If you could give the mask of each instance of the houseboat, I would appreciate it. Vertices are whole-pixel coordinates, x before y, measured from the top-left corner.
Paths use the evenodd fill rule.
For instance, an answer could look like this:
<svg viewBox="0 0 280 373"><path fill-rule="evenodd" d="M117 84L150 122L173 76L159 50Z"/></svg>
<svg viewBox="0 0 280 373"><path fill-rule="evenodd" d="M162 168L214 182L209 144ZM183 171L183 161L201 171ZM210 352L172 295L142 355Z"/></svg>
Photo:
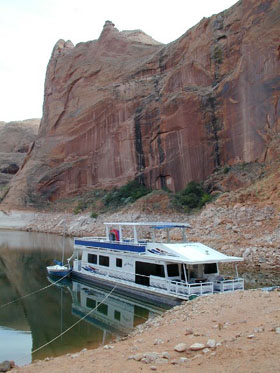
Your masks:
<svg viewBox="0 0 280 373"><path fill-rule="evenodd" d="M165 304L175 304L183 300L187 300L191 297L210 294L217 292L227 292L244 289L244 280L238 276L237 268L235 264L236 274L233 278L223 277L219 271L219 263L236 263L243 260L243 258L225 255L199 242L188 242L186 232L190 225L185 223L157 222L111 223L105 223L106 237L92 237L74 238L74 253L67 261L72 264L71 277L83 279L104 287L111 288L116 286L117 290L136 297L147 299Z"/></svg>

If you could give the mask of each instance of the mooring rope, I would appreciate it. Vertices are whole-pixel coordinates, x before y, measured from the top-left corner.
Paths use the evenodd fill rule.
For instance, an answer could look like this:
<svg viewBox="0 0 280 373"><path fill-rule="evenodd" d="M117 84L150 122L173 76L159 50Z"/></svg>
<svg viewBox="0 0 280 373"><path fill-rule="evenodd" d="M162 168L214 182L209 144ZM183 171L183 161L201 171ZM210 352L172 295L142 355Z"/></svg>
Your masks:
<svg viewBox="0 0 280 373"><path fill-rule="evenodd" d="M92 309L85 315L76 322L73 324L68 328L51 340L42 345L36 349L32 351L31 350L31 355L32 355L50 344L65 334L73 328L87 317L94 311L102 304L103 304L106 299L113 293L117 286L117 283L111 290L104 298L101 302ZM23 356L17 360L21 360L30 355L28 354Z"/></svg>
<svg viewBox="0 0 280 373"><path fill-rule="evenodd" d="M69 275L69 273L64 276L60 278L56 281L44 287L34 291L30 293L15 299L14 300L1 305L0 304L0 308L2 308L18 301L22 299L26 298L30 296L38 293L49 288L54 285L55 285L65 278Z"/></svg>

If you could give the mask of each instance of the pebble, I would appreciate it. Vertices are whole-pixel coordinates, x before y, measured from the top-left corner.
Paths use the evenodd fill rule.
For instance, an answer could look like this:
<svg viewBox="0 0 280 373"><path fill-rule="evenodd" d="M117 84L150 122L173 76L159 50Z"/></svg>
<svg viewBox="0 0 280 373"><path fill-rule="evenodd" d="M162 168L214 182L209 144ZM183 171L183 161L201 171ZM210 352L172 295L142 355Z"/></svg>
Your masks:
<svg viewBox="0 0 280 373"><path fill-rule="evenodd" d="M260 333L264 331L264 327L259 327L254 329L254 333Z"/></svg>
<svg viewBox="0 0 280 373"><path fill-rule="evenodd" d="M179 359L181 363L184 363L188 362L189 359L185 357L182 357Z"/></svg>
<svg viewBox="0 0 280 373"><path fill-rule="evenodd" d="M206 344L208 348L209 347L210 348L214 348L216 345L216 341L213 339L209 339Z"/></svg>
<svg viewBox="0 0 280 373"><path fill-rule="evenodd" d="M15 367L15 365L14 361L10 361L6 360L1 363L0 364L0 372L6 372L10 370Z"/></svg>
<svg viewBox="0 0 280 373"><path fill-rule="evenodd" d="M247 336L248 339L252 339L255 338L255 335L253 334Z"/></svg>
<svg viewBox="0 0 280 373"><path fill-rule="evenodd" d="M183 352L187 349L187 345L184 343L180 343L178 344L174 347L174 350L178 352Z"/></svg>
<svg viewBox="0 0 280 373"><path fill-rule="evenodd" d="M145 357L149 362L153 362L157 359L159 355L155 352L147 352L146 354L145 352Z"/></svg>
<svg viewBox="0 0 280 373"><path fill-rule="evenodd" d="M170 355L167 351L163 351L165 352L161 352L163 353L161 354L163 358L168 359L170 359Z"/></svg>
<svg viewBox="0 0 280 373"><path fill-rule="evenodd" d="M146 364L149 364L151 362L146 358L142 358L141 361L142 362Z"/></svg>
<svg viewBox="0 0 280 373"><path fill-rule="evenodd" d="M105 349L107 350L112 349L115 347L110 345L105 345L104 348Z"/></svg>
<svg viewBox="0 0 280 373"><path fill-rule="evenodd" d="M276 327L275 330L276 334L280 334L280 327Z"/></svg>
<svg viewBox="0 0 280 373"><path fill-rule="evenodd" d="M154 371L158 370L157 369L157 367L155 366L151 366L150 369Z"/></svg>
<svg viewBox="0 0 280 373"><path fill-rule="evenodd" d="M185 335L189 335L193 334L193 330L190 328L186 328L185 333Z"/></svg>
<svg viewBox="0 0 280 373"><path fill-rule="evenodd" d="M159 345L164 343L162 339L158 338L154 340L154 345Z"/></svg>
<svg viewBox="0 0 280 373"><path fill-rule="evenodd" d="M167 364L168 364L168 360L164 358L157 358L155 361L156 364L162 364L160 365Z"/></svg>
<svg viewBox="0 0 280 373"><path fill-rule="evenodd" d="M137 361L139 361L145 356L141 353L136 354L131 356L132 358L133 359Z"/></svg>
<svg viewBox="0 0 280 373"><path fill-rule="evenodd" d="M201 350L205 348L205 345L201 343L193 343L195 344L191 345L189 349L192 351L197 351Z"/></svg>
<svg viewBox="0 0 280 373"><path fill-rule="evenodd" d="M75 353L77 354L73 354L72 353L71 358L75 358L79 357L79 353Z"/></svg>

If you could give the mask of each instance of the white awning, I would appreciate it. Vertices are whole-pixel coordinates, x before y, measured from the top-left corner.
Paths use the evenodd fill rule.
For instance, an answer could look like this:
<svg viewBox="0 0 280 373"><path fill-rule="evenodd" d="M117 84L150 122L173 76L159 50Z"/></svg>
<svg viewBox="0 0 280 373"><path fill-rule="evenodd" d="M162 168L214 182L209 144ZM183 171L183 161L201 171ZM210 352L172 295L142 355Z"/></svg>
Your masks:
<svg viewBox="0 0 280 373"><path fill-rule="evenodd" d="M163 260L173 262L182 262L188 264L218 263L226 262L224 263L243 261L243 258L240 257L228 256L213 249L201 243L195 242L189 243L170 243L162 244L161 247L163 249L171 255L159 255L153 254L148 256L155 258L159 260Z"/></svg>

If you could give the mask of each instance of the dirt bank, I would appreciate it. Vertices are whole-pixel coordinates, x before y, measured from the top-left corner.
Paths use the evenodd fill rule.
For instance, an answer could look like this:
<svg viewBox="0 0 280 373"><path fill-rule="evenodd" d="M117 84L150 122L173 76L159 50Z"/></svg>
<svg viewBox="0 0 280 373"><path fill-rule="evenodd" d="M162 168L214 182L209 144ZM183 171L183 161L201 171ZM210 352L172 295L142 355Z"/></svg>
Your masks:
<svg viewBox="0 0 280 373"><path fill-rule="evenodd" d="M258 290L251 290L232 294L221 294L198 298L175 308L137 328L135 332L126 339L99 348L95 350L86 350L76 354L70 354L53 359L47 359L13 370L16 373L29 373L38 372L42 373L79 372L87 373L92 372L104 373L115 372L148 372L152 371L169 372L238 372L279 372L280 336L280 291L266 292Z"/></svg>

